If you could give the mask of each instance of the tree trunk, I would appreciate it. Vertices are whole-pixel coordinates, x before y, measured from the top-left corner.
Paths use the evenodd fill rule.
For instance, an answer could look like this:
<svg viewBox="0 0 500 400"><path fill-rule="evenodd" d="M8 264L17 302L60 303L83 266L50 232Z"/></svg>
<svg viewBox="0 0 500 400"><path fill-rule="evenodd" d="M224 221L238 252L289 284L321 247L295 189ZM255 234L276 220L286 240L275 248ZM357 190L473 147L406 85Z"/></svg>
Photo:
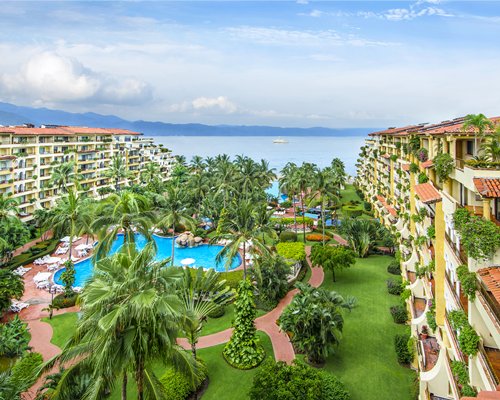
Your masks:
<svg viewBox="0 0 500 400"><path fill-rule="evenodd" d="M175 223L173 223L172 228L172 249L171 262L171 266L174 266L174 262L175 248Z"/></svg>
<svg viewBox="0 0 500 400"><path fill-rule="evenodd" d="M193 342L191 344L191 349L194 360L196 360L197 357L196 344L197 343Z"/></svg>
<svg viewBox="0 0 500 400"><path fill-rule="evenodd" d="M296 213L296 209L294 200L294 196L292 194L292 205L294 212L294 230L297 235L297 224Z"/></svg>
<svg viewBox="0 0 500 400"><path fill-rule="evenodd" d="M244 242L243 245L243 260L244 280L246 280L246 242Z"/></svg>
<svg viewBox="0 0 500 400"><path fill-rule="evenodd" d="M136 380L138 397L136 398L139 400L144 400L144 366L142 361L140 361L137 368L136 373Z"/></svg>
<svg viewBox="0 0 500 400"><path fill-rule="evenodd" d="M303 193L301 193L301 208L302 212L303 226L303 239L304 245L306 242L305 225L305 215L303 203L304 200Z"/></svg>
<svg viewBox="0 0 500 400"><path fill-rule="evenodd" d="M333 282L336 282L335 269L336 268L332 268L332 274Z"/></svg>
<svg viewBox="0 0 500 400"><path fill-rule="evenodd" d="M121 391L121 400L126 400L127 398L127 385L128 381L127 372L125 372L124 371L123 376Z"/></svg>
<svg viewBox="0 0 500 400"><path fill-rule="evenodd" d="M324 206L324 200L322 203L321 215L322 217L322 232L323 236L322 238L323 246L325 246L325 223Z"/></svg>

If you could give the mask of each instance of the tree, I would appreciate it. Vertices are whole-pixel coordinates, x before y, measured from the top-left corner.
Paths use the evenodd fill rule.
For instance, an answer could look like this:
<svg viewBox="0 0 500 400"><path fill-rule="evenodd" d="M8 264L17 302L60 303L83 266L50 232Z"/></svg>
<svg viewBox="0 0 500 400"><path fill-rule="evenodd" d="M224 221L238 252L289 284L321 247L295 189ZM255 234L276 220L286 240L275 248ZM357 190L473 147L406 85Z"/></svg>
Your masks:
<svg viewBox="0 0 500 400"><path fill-rule="evenodd" d="M160 211L161 217L156 227L166 229L172 228L172 246L171 265L174 266L175 246L175 236L176 226L182 225L187 228L193 230L195 229L196 224L187 207L187 197L185 192L183 192L181 188L169 185L164 195L164 198L160 207Z"/></svg>
<svg viewBox="0 0 500 400"><path fill-rule="evenodd" d="M241 246L243 253L243 258L244 280L247 276L246 265L246 253L248 249L248 243L251 242L254 249L262 254L267 254L269 251L261 239L257 218L255 204L250 200L242 200L238 202L233 202L227 211L226 216L221 216L218 228L217 233L212 239L213 243L222 239L229 241L217 255L216 260L218 263L226 256L226 268L229 268L233 260L237 255Z"/></svg>
<svg viewBox="0 0 500 400"><path fill-rule="evenodd" d="M20 299L23 294L24 290L24 282L22 278L11 271L6 269L0 269L0 315L6 311L10 308L12 299Z"/></svg>
<svg viewBox="0 0 500 400"><path fill-rule="evenodd" d="M61 281L62 281L64 285L65 295L67 297L71 296L73 292L73 284L74 286L76 272L72 261L70 259L64 263L64 270L61 275Z"/></svg>
<svg viewBox="0 0 500 400"><path fill-rule="evenodd" d="M245 279L240 282L238 287L235 304L235 319L233 322L234 329L230 340L225 346L223 350L223 355L229 364L240 369L250 369L259 365L263 360L265 353L257 338L255 325L256 309L253 298L253 287L249 280Z"/></svg>
<svg viewBox="0 0 500 400"><path fill-rule="evenodd" d="M500 124L496 128L495 133L487 136L481 145L480 149L491 162L500 162Z"/></svg>
<svg viewBox="0 0 500 400"><path fill-rule="evenodd" d="M369 220L352 218L347 218L342 221L340 228L341 232L350 245L352 249L358 257L366 257L373 246L374 246L376 241L381 237L382 231L381 226L378 222Z"/></svg>
<svg viewBox="0 0 500 400"><path fill-rule="evenodd" d="M271 253L266 255L258 257L255 261L255 265L252 271L252 279L256 282L257 294L259 303L267 309L271 309L275 307L279 301L285 296L288 291L288 278L291 271L291 267L284 258L275 253Z"/></svg>
<svg viewBox="0 0 500 400"><path fill-rule="evenodd" d="M82 370L77 374L72 374L66 377L64 368L60 368L60 371L45 376L43 385L38 390L36 400L56 400L71 399L78 400L82 399L90 384L91 375L90 375L89 371ZM65 390L62 392L57 390L59 383L62 379L67 379L71 382L64 386Z"/></svg>
<svg viewBox="0 0 500 400"><path fill-rule="evenodd" d="M296 286L300 291L285 309L279 319L281 329L292 334L292 341L295 347L306 354L308 360L313 363L320 364L333 352L334 347L340 344L344 324L343 309L352 309L355 300L350 299L346 301L338 293L319 288L314 288L309 285L298 282Z"/></svg>
<svg viewBox="0 0 500 400"><path fill-rule="evenodd" d="M194 272L188 268L183 271L183 278L180 282L178 292L183 307L182 329L187 339L191 346L193 357L196 360L196 345L201 335L203 326L210 314L219 308L229 303L233 298L232 294L225 280L219 280L218 274L214 269L210 269L205 273L201 267Z"/></svg>
<svg viewBox="0 0 500 400"><path fill-rule="evenodd" d="M464 119L462 127L464 131L471 129L474 131L474 156L477 156L478 152L478 138L481 139L483 138L485 132L489 129L493 129L494 125L492 121L483 114L468 114Z"/></svg>
<svg viewBox="0 0 500 400"><path fill-rule="evenodd" d="M50 181L51 184L56 186L56 187L64 192L67 192L68 186L71 183L77 183L79 176L75 172L75 163L72 161L68 162L64 162L56 166L52 169L52 173Z"/></svg>
<svg viewBox="0 0 500 400"><path fill-rule="evenodd" d="M90 384L85 393L85 399L102 399L106 391L112 390L118 377L122 377L122 399L126 399L127 376L130 371L137 387L138 399L164 399L159 381L150 365L161 362L165 365L169 364L189 375L194 382L197 375L197 365L190 352L183 351L176 343L179 331L180 313L183 305L176 294L176 288L181 278L181 270L174 268L165 268L169 260L155 261L155 249L152 243L148 243L141 252L131 243L124 246L121 251L112 256L101 259L95 265L95 272L80 296L82 316L77 325L75 333L62 350L61 355L57 356L47 364L45 368L51 368L57 361L69 367L65 371L65 379L60 379L56 390L64 391L71 382L71 378L83 370L91 372Z"/></svg>
<svg viewBox="0 0 500 400"><path fill-rule="evenodd" d="M145 165L145 167L141 175L141 179L147 186L151 186L153 183L158 181L161 174L160 169L158 164L154 162L150 162Z"/></svg>
<svg viewBox="0 0 500 400"><path fill-rule="evenodd" d="M120 191L122 192L112 194L99 204L96 210L96 218L92 225L92 230L97 233L99 243L96 248L94 257L97 259L104 257L110 251L112 243L116 240L120 231L124 234L124 243L135 243L135 231L145 237L147 241L153 241L150 230L154 220L154 215L150 209L150 203L146 197L127 191Z"/></svg>
<svg viewBox="0 0 500 400"><path fill-rule="evenodd" d="M22 400L21 394L28 390L35 382L37 377L37 373L43 361L42 356L38 353L26 353L22 358L18 359L12 368L4 372L0 373L0 399L11 400Z"/></svg>
<svg viewBox="0 0 500 400"><path fill-rule="evenodd" d="M121 180L128 179L134 176L127 168L124 158L121 154L114 154L111 160L111 163L105 173L108 178L114 179L115 183L115 189L118 193L121 190L119 184Z"/></svg>
<svg viewBox="0 0 500 400"><path fill-rule="evenodd" d="M311 255L311 261L313 266L321 266L323 269L332 271L333 282L336 281L335 271L350 267L355 264L355 254L353 251L342 246L321 246L317 244L312 246Z"/></svg>
<svg viewBox="0 0 500 400"><path fill-rule="evenodd" d="M13 218L17 218L19 211L18 205L19 204L17 199L10 198L4 195L4 193L0 193L0 222L4 222L6 220Z"/></svg>
<svg viewBox="0 0 500 400"><path fill-rule="evenodd" d="M304 199L308 190L312 186L312 182L317 171L317 168L315 164L304 162L298 170L295 176L296 184L299 191L301 202L302 217L303 231L303 241L305 244L306 240L305 233L306 229L306 225L304 215L305 211L304 206Z"/></svg>
<svg viewBox="0 0 500 400"><path fill-rule="evenodd" d="M297 234L297 229L296 208L294 203L294 199L298 192L298 188L297 181L295 177L297 173L298 168L296 164L289 161L281 171L281 176L279 182L280 191L287 194L287 195L291 200L293 209L294 217L294 230Z"/></svg>

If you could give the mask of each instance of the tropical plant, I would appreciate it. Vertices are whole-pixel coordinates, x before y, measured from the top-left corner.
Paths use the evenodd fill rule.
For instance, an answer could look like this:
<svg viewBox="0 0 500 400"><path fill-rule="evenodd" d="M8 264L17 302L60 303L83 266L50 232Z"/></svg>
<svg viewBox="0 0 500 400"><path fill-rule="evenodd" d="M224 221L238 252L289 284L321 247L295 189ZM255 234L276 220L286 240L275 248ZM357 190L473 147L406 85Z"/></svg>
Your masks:
<svg viewBox="0 0 500 400"><path fill-rule="evenodd" d="M227 362L232 366L239 369L250 369L259 365L264 358L265 353L256 335L256 330L254 321L256 316L256 309L253 297L253 287L249 280L245 279L240 282L237 292L235 304L235 319L232 324L234 328L230 341L226 344L223 350L223 354Z"/></svg>
<svg viewBox="0 0 500 400"><path fill-rule="evenodd" d="M65 369L61 368L58 372L52 373L45 376L43 384L38 390L36 400L52 400L73 399L75 400L84 398L84 396L89 387L91 378L90 371L80 370L78 374L65 375ZM59 383L63 378L69 380L63 391L57 390Z"/></svg>
<svg viewBox="0 0 500 400"><path fill-rule="evenodd" d="M122 377L122 399L126 399L126 386L129 372L137 385L137 399L164 399L159 381L151 367L153 362L161 362L165 365L172 365L188 374L195 382L197 366L190 352L185 352L175 343L179 331L180 313L183 305L176 294L176 288L182 276L180 270L175 268L165 268L169 260L155 261L155 249L152 243L148 243L142 251L138 251L133 243L125 245L117 254L98 260L94 268L94 273L80 296L82 316L78 322L75 333L64 347L62 353L46 364L46 368L50 368L57 362L68 366L56 389L62 393L66 392L73 376L83 370L90 371L90 384L85 393L85 399L99 399L115 385L117 378Z"/></svg>
<svg viewBox="0 0 500 400"><path fill-rule="evenodd" d="M303 243L297 242L283 242L276 245L276 250L278 254L287 260L303 262L306 258L305 247Z"/></svg>
<svg viewBox="0 0 500 400"><path fill-rule="evenodd" d="M488 160L488 161L493 162L500 162L500 125L497 125L494 134L486 136L480 147L480 149L484 154Z"/></svg>
<svg viewBox="0 0 500 400"><path fill-rule="evenodd" d="M414 355L414 348L410 333L406 333L400 334L395 335L394 342L397 358L398 362L402 364L409 364L413 361Z"/></svg>
<svg viewBox="0 0 500 400"><path fill-rule="evenodd" d="M217 233L212 239L213 243L222 240L226 240L227 244L221 250L216 257L216 261L219 262L226 256L226 268L229 268L233 260L237 255L241 246L243 254L242 260L245 280L247 275L246 260L246 256L248 249L249 241L253 247L252 251L255 255L259 253L262 255L269 253L269 250L262 241L260 236L261 228L254 203L250 200L242 200L237 203L232 202L225 215L222 216L218 226Z"/></svg>
<svg viewBox="0 0 500 400"><path fill-rule="evenodd" d="M460 265L456 270L457 275L459 282L460 280L461 287L466 296L472 301L474 301L478 287L478 284L475 272L470 272L467 265Z"/></svg>
<svg viewBox="0 0 500 400"><path fill-rule="evenodd" d="M133 177L133 174L129 171L124 159L123 155L119 154L115 154L112 158L110 164L105 172L105 176L114 180L115 191L120 192L120 181Z"/></svg>
<svg viewBox="0 0 500 400"><path fill-rule="evenodd" d="M342 233L352 249L358 257L366 257L373 246L383 233L381 226L378 222L369 220L352 218L347 218L342 221L340 229L341 233Z"/></svg>
<svg viewBox="0 0 500 400"><path fill-rule="evenodd" d="M441 182L445 182L448 180L451 173L455 167L455 163L453 159L450 154L446 153L440 153L435 157L433 161L435 170L437 175Z"/></svg>
<svg viewBox="0 0 500 400"><path fill-rule="evenodd" d="M150 210L150 201L144 196L127 191L122 191L119 193L113 193L101 202L96 209L96 218L92 225L92 229L97 233L98 241L94 254L95 259L101 258L108 254L112 244L117 239L119 232L123 233L125 243L135 243L135 231L145 237L147 241L152 241L152 237L150 232L154 219L154 215Z"/></svg>
<svg viewBox="0 0 500 400"><path fill-rule="evenodd" d="M28 390L35 382L37 378L37 373L43 361L42 356L38 353L27 353L15 363L11 369L4 372L0 373L0 399L5 400L20 400L24 397L21 397L22 393Z"/></svg>
<svg viewBox="0 0 500 400"><path fill-rule="evenodd" d="M183 277L179 284L178 294L183 307L181 323L181 328L191 346L193 357L196 360L196 346L202 331L203 325L206 321L208 316L220 307L229 303L233 298L232 293L227 285L225 280L219 280L218 274L214 269L210 269L205 273L201 267L194 271L188 268L183 271Z"/></svg>
<svg viewBox="0 0 500 400"><path fill-rule="evenodd" d="M296 164L292 162L288 162L285 166L281 171L281 176L279 182L280 190L284 193L286 193L291 200L293 206L294 200L299 190L296 178L298 168ZM296 208L292 207L294 214L294 230L297 234L297 229Z"/></svg>
<svg viewBox="0 0 500 400"><path fill-rule="evenodd" d="M53 167L50 182L51 185L55 185L56 187L64 192L67 192L68 186L71 183L77 184L79 179L79 175L75 173L75 163L72 161L68 162L65 162Z"/></svg>
<svg viewBox="0 0 500 400"><path fill-rule="evenodd" d="M470 114L465 117L463 122L462 129L465 131L472 129L474 133L474 156L477 156L478 152L478 138L482 139L486 131L494 128L493 122L487 118L484 114Z"/></svg>
<svg viewBox="0 0 500 400"><path fill-rule="evenodd" d="M300 197L300 207L302 212L303 238L303 242L306 243L306 224L304 220L304 202L307 190L313 186L313 180L316 175L317 171L317 167L314 163L303 162L294 175L295 184L298 189L298 193Z"/></svg>
<svg viewBox="0 0 500 400"><path fill-rule="evenodd" d="M291 266L283 257L275 253L257 257L252 272L252 279L256 282L257 298L260 306L266 309L273 309L288 291L288 278L291 272Z"/></svg>
<svg viewBox="0 0 500 400"><path fill-rule="evenodd" d="M344 324L343 309L351 310L355 303L354 299L345 299L337 293L298 282L296 286L300 291L285 309L280 317L279 322L281 329L290 333L291 339L294 345L299 351L303 351L310 362L317 364L322 363L333 351L335 346L340 344Z"/></svg>
<svg viewBox="0 0 500 400"><path fill-rule="evenodd" d="M20 299L23 294L24 290L24 282L21 276L15 274L11 271L6 269L0 269L0 315L7 311L11 305L11 299Z"/></svg>
<svg viewBox="0 0 500 400"><path fill-rule="evenodd" d="M27 324L21 321L17 314L12 320L5 324L0 325L0 356L5 357L15 357L20 356L29 348L28 344L30 339L28 331Z"/></svg>
<svg viewBox="0 0 500 400"><path fill-rule="evenodd" d="M4 193L0 193L0 223L5 221L5 220L13 218L17 218L19 211L18 204L19 206L19 199L10 198L4 195Z"/></svg>
<svg viewBox="0 0 500 400"><path fill-rule="evenodd" d="M336 280L335 271L350 267L355 264L355 253L350 249L340 246L321 246L316 244L312 246L311 253L311 260L312 266L322 267L323 269L332 271L332 276L334 283Z"/></svg>
<svg viewBox="0 0 500 400"><path fill-rule="evenodd" d="M68 297L72 295L73 291L73 286L75 281L76 273L73 263L70 259L64 263L64 270L61 274L61 281L63 282L64 286L65 296Z"/></svg>
<svg viewBox="0 0 500 400"><path fill-rule="evenodd" d="M154 162L150 162L145 165L143 170L141 174L141 178L142 182L148 186L154 185L155 183L159 181L159 176L160 178L161 174L160 168L158 164Z"/></svg>
<svg viewBox="0 0 500 400"><path fill-rule="evenodd" d="M156 226L161 229L171 229L172 231L171 265L174 266L175 248L175 234L176 226L181 225L189 229L194 230L196 225L191 213L187 207L187 198L185 193L179 187L175 187L170 184L167 188L160 206L160 219L157 223Z"/></svg>

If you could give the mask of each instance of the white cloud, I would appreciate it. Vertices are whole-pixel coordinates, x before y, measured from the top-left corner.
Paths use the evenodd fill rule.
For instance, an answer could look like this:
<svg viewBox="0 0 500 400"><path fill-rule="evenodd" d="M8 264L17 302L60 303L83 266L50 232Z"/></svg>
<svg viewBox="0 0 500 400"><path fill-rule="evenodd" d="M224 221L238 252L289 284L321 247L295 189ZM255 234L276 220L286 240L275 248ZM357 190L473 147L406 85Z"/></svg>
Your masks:
<svg viewBox="0 0 500 400"><path fill-rule="evenodd" d="M169 108L169 112L201 112L205 111L216 112L221 112L227 114L231 114L237 112L239 108L225 96L220 96L216 97L199 97L194 99L190 101L185 101L181 103L171 105Z"/></svg>
<svg viewBox="0 0 500 400"><path fill-rule="evenodd" d="M385 19L393 21L407 20L411 20L419 17L428 16L433 16L452 17L453 15L440 8L432 7L428 7L418 10L413 7L407 9L403 8L393 9L387 10L383 15Z"/></svg>
<svg viewBox="0 0 500 400"><path fill-rule="evenodd" d="M13 98L20 97L29 98L38 104L55 104L63 102L88 102L100 104L139 104L148 100L151 96L151 89L146 83L132 78L121 79L98 73L84 66L76 59L62 56L53 52L42 52L34 55L23 65L17 73L0 75L0 88Z"/></svg>

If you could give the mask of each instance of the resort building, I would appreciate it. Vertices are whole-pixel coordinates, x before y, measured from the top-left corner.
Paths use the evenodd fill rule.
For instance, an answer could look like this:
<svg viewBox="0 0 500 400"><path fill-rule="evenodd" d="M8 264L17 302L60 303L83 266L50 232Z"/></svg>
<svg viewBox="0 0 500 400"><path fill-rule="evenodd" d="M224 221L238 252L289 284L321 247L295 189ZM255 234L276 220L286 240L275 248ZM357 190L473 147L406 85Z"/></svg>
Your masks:
<svg viewBox="0 0 500 400"><path fill-rule="evenodd" d="M122 129L94 128L70 126L46 126L37 127L30 126L0 127L0 193L19 200L20 217L24 220L30 220L35 209L52 207L60 196L59 189L51 183L52 170L63 162L74 161L75 171L80 177L81 191L93 196L102 195L114 187L114 179L105 176L113 156L118 155L122 157L127 170L131 173L131 177L124 180L120 184L139 182L141 173L148 162L155 162L159 166L162 180L168 179L173 159L170 150L154 144L152 139L143 138L140 133Z"/></svg>
<svg viewBox="0 0 500 400"><path fill-rule="evenodd" d="M416 355L413 367L419 370L420 399L458 399L470 395L470 389L475 388L478 392L495 391L500 382L500 246L497 228L500 224L500 163L481 156L478 145L490 139L476 137L474 128L464 129L464 117L435 124L424 124L393 128L370 134L358 160L356 183L363 192L366 200L372 204L376 216L394 233L400 244L402 278L410 291L407 303L416 350ZM486 127L485 136L493 134L493 129ZM465 377L458 372L460 366L465 367ZM500 118L491 118L494 124L500 123Z"/></svg>

